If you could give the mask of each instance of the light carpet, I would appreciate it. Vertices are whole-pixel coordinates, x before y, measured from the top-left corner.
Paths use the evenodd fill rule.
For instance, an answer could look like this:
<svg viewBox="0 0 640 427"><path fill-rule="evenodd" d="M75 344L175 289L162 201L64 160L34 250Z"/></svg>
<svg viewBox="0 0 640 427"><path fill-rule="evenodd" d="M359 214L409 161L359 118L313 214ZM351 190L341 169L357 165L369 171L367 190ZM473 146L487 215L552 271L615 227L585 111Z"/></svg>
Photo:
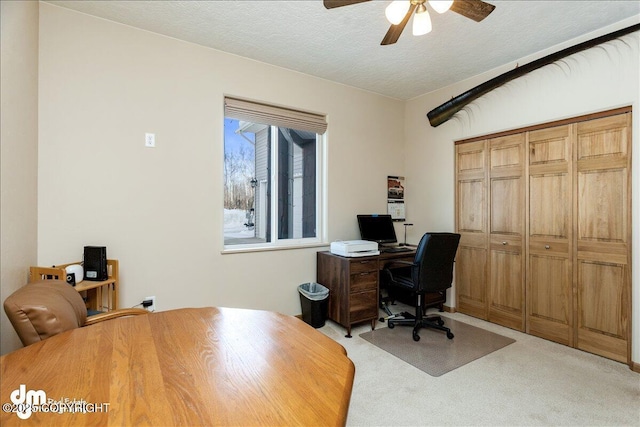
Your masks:
<svg viewBox="0 0 640 427"><path fill-rule="evenodd" d="M514 339L514 343L439 377L433 377L363 339L360 335L371 330L370 321L352 326L352 338L346 338L344 327L330 320L319 330L343 346L356 369L347 422L347 427L396 426L484 426L488 427L537 426L627 426L640 427L640 374L632 371L624 364L507 328L459 313L438 313L435 309L433 314L440 314L447 323L452 319ZM402 333L412 343L411 328L398 326L392 332ZM392 308L394 312L409 311L413 308L399 303ZM376 331L384 329L387 325L377 322Z"/></svg>
<svg viewBox="0 0 640 427"><path fill-rule="evenodd" d="M458 322L452 319L444 319L446 325L456 337L448 340L444 332L428 328L421 329L419 333L421 339L417 342L412 339L412 327L396 325L393 329L383 328L360 334L360 337L404 361L434 377L438 377L444 374L513 343L516 340L462 322Z"/></svg>

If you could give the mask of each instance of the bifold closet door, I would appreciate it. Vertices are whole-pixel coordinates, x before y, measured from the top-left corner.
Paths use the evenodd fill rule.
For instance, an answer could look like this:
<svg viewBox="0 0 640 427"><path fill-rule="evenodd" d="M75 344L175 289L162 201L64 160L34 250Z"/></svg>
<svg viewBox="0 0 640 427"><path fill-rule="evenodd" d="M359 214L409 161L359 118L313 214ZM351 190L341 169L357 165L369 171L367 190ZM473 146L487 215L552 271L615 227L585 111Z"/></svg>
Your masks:
<svg viewBox="0 0 640 427"><path fill-rule="evenodd" d="M528 140L529 154L529 204L527 291L527 333L568 345L573 346L573 297L572 272L573 204L572 141L575 128L572 124L529 132Z"/></svg>
<svg viewBox="0 0 640 427"><path fill-rule="evenodd" d="M631 235L630 172L631 150L631 113L618 115L577 123L576 159L577 209L577 248L574 278L577 284L576 295L576 310L577 348L623 362L628 362L628 330L630 311L630 253Z"/></svg>
<svg viewBox="0 0 640 427"><path fill-rule="evenodd" d="M495 323L521 331L525 331L525 254L524 247L525 225L525 180L524 176L525 166L525 133L489 139L489 208L489 230L490 234L489 251L488 320Z"/></svg>
<svg viewBox="0 0 640 427"><path fill-rule="evenodd" d="M456 143L456 229L461 235L456 264L456 281L457 311L625 363L629 363L631 351L630 327L631 323L631 109L627 107L533 127L510 134L503 133Z"/></svg>
<svg viewBox="0 0 640 427"><path fill-rule="evenodd" d="M456 258L455 280L456 284L456 305L458 311L483 319L487 319L487 288L486 284L488 255L487 246L487 171L488 159L485 141L456 145L456 229L461 236Z"/></svg>

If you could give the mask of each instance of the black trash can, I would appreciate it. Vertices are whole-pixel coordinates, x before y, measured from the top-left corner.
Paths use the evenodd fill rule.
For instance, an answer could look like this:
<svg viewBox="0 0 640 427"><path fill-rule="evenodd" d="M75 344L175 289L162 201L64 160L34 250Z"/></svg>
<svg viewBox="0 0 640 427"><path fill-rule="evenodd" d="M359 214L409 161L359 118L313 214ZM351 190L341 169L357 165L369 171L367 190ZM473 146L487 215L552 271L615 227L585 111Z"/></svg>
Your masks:
<svg viewBox="0 0 640 427"><path fill-rule="evenodd" d="M304 283L298 287L302 311L302 318L304 322L315 328L319 328L324 326L327 315L329 289L318 283Z"/></svg>

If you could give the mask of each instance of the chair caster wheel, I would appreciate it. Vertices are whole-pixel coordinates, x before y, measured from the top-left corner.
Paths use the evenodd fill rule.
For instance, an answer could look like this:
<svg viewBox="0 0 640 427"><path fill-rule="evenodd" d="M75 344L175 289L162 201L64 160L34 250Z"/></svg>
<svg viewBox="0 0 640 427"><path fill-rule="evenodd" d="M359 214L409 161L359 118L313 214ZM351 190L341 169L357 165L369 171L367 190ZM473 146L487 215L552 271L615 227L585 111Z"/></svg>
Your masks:
<svg viewBox="0 0 640 427"><path fill-rule="evenodd" d="M450 332L446 332L448 333L446 335L448 339L452 339L454 338L454 334Z"/></svg>
<svg viewBox="0 0 640 427"><path fill-rule="evenodd" d="M384 317L380 317L379 319L379 323L380 322L384 323L385 320Z"/></svg>
<svg viewBox="0 0 640 427"><path fill-rule="evenodd" d="M420 340L420 337L417 332L413 332L413 340L417 342Z"/></svg>
<svg viewBox="0 0 640 427"><path fill-rule="evenodd" d="M389 329L393 329L395 326L395 324L394 323L389 321L388 323L388 327Z"/></svg>

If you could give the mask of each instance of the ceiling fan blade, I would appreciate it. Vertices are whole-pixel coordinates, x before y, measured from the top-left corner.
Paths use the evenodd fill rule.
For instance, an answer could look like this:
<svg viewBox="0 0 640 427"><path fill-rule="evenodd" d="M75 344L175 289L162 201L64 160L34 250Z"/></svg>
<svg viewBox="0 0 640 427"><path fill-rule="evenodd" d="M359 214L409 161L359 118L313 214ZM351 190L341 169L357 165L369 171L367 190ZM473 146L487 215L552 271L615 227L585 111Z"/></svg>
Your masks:
<svg viewBox="0 0 640 427"><path fill-rule="evenodd" d="M482 21L485 18L495 9L494 5L485 2L481 0L455 0L450 9L452 11L478 22Z"/></svg>
<svg viewBox="0 0 640 427"><path fill-rule="evenodd" d="M371 0L324 0L324 4L325 8L330 9L360 3L369 1Z"/></svg>
<svg viewBox="0 0 640 427"><path fill-rule="evenodd" d="M404 29L411 17L417 6L417 4L411 4L410 8L403 19L399 24L391 26L381 42L381 45L388 45L396 43Z"/></svg>

